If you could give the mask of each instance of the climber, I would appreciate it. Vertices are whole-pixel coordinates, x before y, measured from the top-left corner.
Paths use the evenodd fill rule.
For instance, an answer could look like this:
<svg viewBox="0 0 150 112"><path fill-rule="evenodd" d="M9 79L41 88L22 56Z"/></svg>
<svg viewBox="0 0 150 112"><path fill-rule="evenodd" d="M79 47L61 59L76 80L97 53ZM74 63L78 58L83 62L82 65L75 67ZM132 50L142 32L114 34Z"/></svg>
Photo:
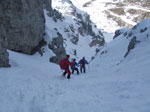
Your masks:
<svg viewBox="0 0 150 112"><path fill-rule="evenodd" d="M71 64L69 60L70 56L71 55L66 55L66 58L61 60L60 63L60 68L64 70L65 70L63 74L63 76L67 75L65 74L68 73L67 79L70 79L71 71L70 73L69 66L71 67Z"/></svg>
<svg viewBox="0 0 150 112"><path fill-rule="evenodd" d="M78 65L76 61L76 59L73 59L71 63L71 64L72 73L73 75L75 70L79 76L79 71L77 67L78 67Z"/></svg>
<svg viewBox="0 0 150 112"><path fill-rule="evenodd" d="M87 59L86 61L84 56L78 63L79 65L80 63L80 71L82 74L82 69L85 74L86 70L85 64L88 64Z"/></svg>

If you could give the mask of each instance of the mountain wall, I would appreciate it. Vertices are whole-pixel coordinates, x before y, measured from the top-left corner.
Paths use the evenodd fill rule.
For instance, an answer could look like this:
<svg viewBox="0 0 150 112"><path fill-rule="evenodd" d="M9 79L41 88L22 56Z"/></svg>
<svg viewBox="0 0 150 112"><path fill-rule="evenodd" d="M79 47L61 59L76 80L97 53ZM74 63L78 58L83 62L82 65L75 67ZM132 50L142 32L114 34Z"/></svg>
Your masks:
<svg viewBox="0 0 150 112"><path fill-rule="evenodd" d="M6 32L3 25L4 19L4 9L1 3L1 0L0 3L0 67L9 67L9 65L10 67L8 58L7 45Z"/></svg>
<svg viewBox="0 0 150 112"><path fill-rule="evenodd" d="M27 54L32 54L36 51L34 50L40 50L36 48L38 48L39 44L43 39L45 32L45 19L43 9L45 8L50 11L51 11L51 0L1 0L0 3L0 22L1 24L0 29L5 29L0 31L0 49L4 49L2 50L0 50L0 53L4 60L7 60L6 63L8 63L8 53L6 51L6 47L11 50ZM3 32L3 31L5 31L5 36ZM4 66L5 66L5 61L2 62L4 62ZM5 54L4 52L5 50Z"/></svg>
<svg viewBox="0 0 150 112"><path fill-rule="evenodd" d="M4 26L6 30L6 36L8 43L8 49L14 50L15 51L24 53L29 54L31 54L33 49L37 46L42 39L44 34L45 26L45 19L43 13L43 9L41 4L39 0L4 0L3 3L5 18L4 22Z"/></svg>
<svg viewBox="0 0 150 112"><path fill-rule="evenodd" d="M8 57L7 46L6 33L3 26L2 25L2 18L1 14L2 14L0 10L0 67L9 67L10 66L9 63Z"/></svg>

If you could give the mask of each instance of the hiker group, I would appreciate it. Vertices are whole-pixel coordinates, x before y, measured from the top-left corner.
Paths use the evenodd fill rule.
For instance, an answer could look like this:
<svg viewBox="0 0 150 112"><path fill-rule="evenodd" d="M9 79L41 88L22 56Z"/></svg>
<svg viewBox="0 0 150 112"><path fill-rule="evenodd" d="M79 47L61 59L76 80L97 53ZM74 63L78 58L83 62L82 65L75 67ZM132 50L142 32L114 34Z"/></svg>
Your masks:
<svg viewBox="0 0 150 112"><path fill-rule="evenodd" d="M63 75L64 77L67 73L68 74L67 77L67 79L71 79L70 78L72 72L73 75L75 70L76 72L79 76L79 72L78 68L80 65L80 73L85 73L86 71L86 66L85 65L89 63L87 61L84 56L77 64L76 59L72 59L71 63L69 60L70 56L71 55L66 55L66 58L62 59L60 62L60 67L63 71L64 69ZM70 71L69 67L70 67L72 71Z"/></svg>

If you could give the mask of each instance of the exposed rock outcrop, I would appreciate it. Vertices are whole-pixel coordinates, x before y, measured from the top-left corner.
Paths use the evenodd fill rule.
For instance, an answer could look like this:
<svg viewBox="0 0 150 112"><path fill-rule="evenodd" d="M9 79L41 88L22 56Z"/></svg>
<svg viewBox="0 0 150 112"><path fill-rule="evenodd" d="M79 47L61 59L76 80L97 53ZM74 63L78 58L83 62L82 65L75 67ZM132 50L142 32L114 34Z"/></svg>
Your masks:
<svg viewBox="0 0 150 112"><path fill-rule="evenodd" d="M9 67L9 65L10 67L8 58L7 45L7 40L6 40L4 28L3 29L2 25L0 25L0 67ZM0 22L1 24L1 19Z"/></svg>
<svg viewBox="0 0 150 112"><path fill-rule="evenodd" d="M52 5L52 0L40 0L42 5L43 5L43 8L51 12L52 10L51 3Z"/></svg>
<svg viewBox="0 0 150 112"><path fill-rule="evenodd" d="M115 31L115 34L113 38L114 39L122 34L123 34L129 29L125 28L121 28L123 29L119 29Z"/></svg>
<svg viewBox="0 0 150 112"><path fill-rule="evenodd" d="M4 18L4 8L2 7L2 3L0 0L0 67L9 67L9 65L10 67L8 58L7 45L6 32L3 26Z"/></svg>
<svg viewBox="0 0 150 112"><path fill-rule="evenodd" d="M43 7L41 4L40 0L1 0L1 3L4 8L5 19L4 24L5 30L6 28L7 35L6 35L8 43L8 48L15 51L24 53L28 54L32 54L32 50L36 47L43 38L43 37L45 30L45 20L43 11Z"/></svg>
<svg viewBox="0 0 150 112"><path fill-rule="evenodd" d="M59 64L60 60L66 56L66 52L64 47L63 44L63 38L61 34L59 33L57 33L58 37L54 38L53 39L51 42L51 44L50 42L48 46L50 50L51 49L56 55L57 56L54 56L50 58L50 62L56 63Z"/></svg>
<svg viewBox="0 0 150 112"><path fill-rule="evenodd" d="M49 12L52 10L51 5L51 0L0 0L0 66L2 67L9 66L9 62L8 57L7 48L14 51L21 52L27 54L32 54L40 49L41 45L41 44L43 41L43 37L45 33L45 19L43 10L44 8L48 10Z"/></svg>
<svg viewBox="0 0 150 112"><path fill-rule="evenodd" d="M10 67L9 62L8 55L9 57L7 50L7 40L5 36L5 32L3 27L2 26L1 24L0 27L0 67ZM0 23L1 23L1 22L0 21Z"/></svg>
<svg viewBox="0 0 150 112"><path fill-rule="evenodd" d="M134 49L136 43L140 41L138 41L137 42L136 37L133 37L130 41L128 47L128 49L125 55L123 56L126 57L128 55L131 49Z"/></svg>

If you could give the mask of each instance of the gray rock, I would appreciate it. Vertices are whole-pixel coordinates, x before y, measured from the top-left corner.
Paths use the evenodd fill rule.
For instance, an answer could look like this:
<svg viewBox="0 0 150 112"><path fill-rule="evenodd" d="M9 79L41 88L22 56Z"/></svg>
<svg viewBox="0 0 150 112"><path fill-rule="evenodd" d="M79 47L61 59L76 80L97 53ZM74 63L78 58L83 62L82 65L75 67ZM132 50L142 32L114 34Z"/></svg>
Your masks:
<svg viewBox="0 0 150 112"><path fill-rule="evenodd" d="M7 36L8 45L8 49L14 50L15 51L24 53L28 54L32 54L32 50L36 47L43 38L43 37L45 30L45 20L43 11L43 7L41 4L40 0L1 0L0 5L1 3L4 8L4 12L5 16L4 26L6 30L7 33L6 38Z"/></svg>
<svg viewBox="0 0 150 112"><path fill-rule="evenodd" d="M7 45L6 32L3 26L4 18L4 8L1 0L0 2L0 67L10 67L9 62L8 55L9 57L7 50Z"/></svg>
<svg viewBox="0 0 150 112"><path fill-rule="evenodd" d="M115 34L113 38L114 39L123 33L119 30L117 30L116 29Z"/></svg>
<svg viewBox="0 0 150 112"><path fill-rule="evenodd" d="M51 3L52 5L52 0L40 0L41 3L45 9L51 12L52 10Z"/></svg>
<svg viewBox="0 0 150 112"><path fill-rule="evenodd" d="M128 47L128 49L125 55L124 54L124 58L128 55L131 50L134 49L135 45L139 42L141 41L137 41L135 35L130 41Z"/></svg>
<svg viewBox="0 0 150 112"><path fill-rule="evenodd" d="M88 45L91 47L93 47L97 45L100 46L104 46L105 42L104 38L99 37L101 36L96 36L96 38L93 38L92 42Z"/></svg>
<svg viewBox="0 0 150 112"><path fill-rule="evenodd" d="M125 28L121 28L123 29L119 29L115 31L115 34L113 38L114 39L121 35L122 34L126 35L125 34L125 32L129 29Z"/></svg>
<svg viewBox="0 0 150 112"><path fill-rule="evenodd" d="M9 56L8 52L7 51L7 42L6 35L4 29L2 25L0 25L0 67L10 67L9 62L8 56Z"/></svg>
<svg viewBox="0 0 150 112"><path fill-rule="evenodd" d="M50 62L52 62L58 64L59 64L60 60L66 56L66 52L64 47L63 44L63 38L61 34L59 33L57 33L58 37L54 38L53 39L51 42L52 43L49 43L48 47L49 45L49 49L50 49L57 55L55 56L54 56L50 58Z"/></svg>
<svg viewBox="0 0 150 112"><path fill-rule="evenodd" d="M71 35L72 38L71 41L73 44L77 45L77 43L79 40L79 35Z"/></svg>

